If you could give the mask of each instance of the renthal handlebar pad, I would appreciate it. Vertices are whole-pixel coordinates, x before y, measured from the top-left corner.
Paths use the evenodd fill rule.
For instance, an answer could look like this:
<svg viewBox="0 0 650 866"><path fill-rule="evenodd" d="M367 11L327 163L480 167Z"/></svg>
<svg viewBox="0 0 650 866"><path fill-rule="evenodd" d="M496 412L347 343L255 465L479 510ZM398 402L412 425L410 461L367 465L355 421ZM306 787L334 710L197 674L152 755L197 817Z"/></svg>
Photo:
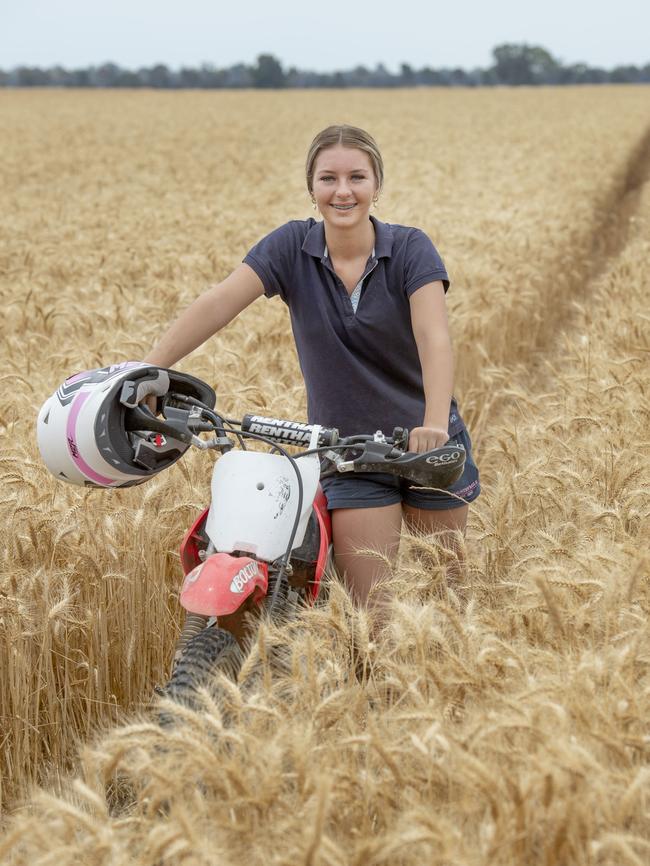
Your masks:
<svg viewBox="0 0 650 866"><path fill-rule="evenodd" d="M314 426L298 422L249 414L245 414L241 423L241 432L248 432L274 439L283 443L297 445L309 445ZM321 428L318 442L319 446L336 444L338 438L338 431L334 428Z"/></svg>
<svg viewBox="0 0 650 866"><path fill-rule="evenodd" d="M388 473L404 478L420 486L447 489L462 475L466 456L465 448L457 445L447 445L429 452L421 453L407 452L398 457L390 457L391 446L384 443L370 441L365 444L363 451L358 457L346 462L349 467L347 471Z"/></svg>

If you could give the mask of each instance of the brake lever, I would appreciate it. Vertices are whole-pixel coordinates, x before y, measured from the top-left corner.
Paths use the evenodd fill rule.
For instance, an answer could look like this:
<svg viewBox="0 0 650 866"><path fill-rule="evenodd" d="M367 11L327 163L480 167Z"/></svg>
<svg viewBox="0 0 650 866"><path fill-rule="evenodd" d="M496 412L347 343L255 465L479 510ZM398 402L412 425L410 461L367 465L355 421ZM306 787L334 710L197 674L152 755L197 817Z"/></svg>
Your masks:
<svg viewBox="0 0 650 866"><path fill-rule="evenodd" d="M201 409L197 407L188 411L167 405L163 407L164 420L157 417L146 406L139 405L125 413L125 429L132 432L147 431L159 433L203 450L217 449L223 452L233 449L233 443L225 434L224 430L217 430L217 435L211 439L207 440L202 439L196 434L200 432L214 432L215 426L201 417Z"/></svg>
<svg viewBox="0 0 650 866"><path fill-rule="evenodd" d="M144 430L159 433L174 438L187 444L194 444L194 437L187 427L187 413L183 413L186 417L182 419L178 417L163 420L155 416L148 408L139 405L125 412L124 424L127 431L135 432Z"/></svg>
<svg viewBox="0 0 650 866"><path fill-rule="evenodd" d="M403 455L403 452L395 448L393 444L385 441L380 441L376 440L369 440L363 443L363 449L360 454L355 457L348 460L342 460L336 464L337 471L342 473L347 472L378 471L377 466L391 465L387 461L396 459Z"/></svg>

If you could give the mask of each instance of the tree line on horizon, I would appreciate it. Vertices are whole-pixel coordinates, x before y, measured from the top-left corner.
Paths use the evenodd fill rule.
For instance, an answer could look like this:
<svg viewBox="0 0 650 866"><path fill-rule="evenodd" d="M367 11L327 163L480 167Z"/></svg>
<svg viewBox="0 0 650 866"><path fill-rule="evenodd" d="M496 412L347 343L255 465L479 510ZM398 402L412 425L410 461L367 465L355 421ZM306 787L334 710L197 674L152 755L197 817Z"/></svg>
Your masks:
<svg viewBox="0 0 650 866"><path fill-rule="evenodd" d="M643 66L621 65L608 70L583 63L564 64L543 47L525 44L503 43L492 50L493 64L485 69L415 67L403 62L398 73L391 73L381 62L371 69L361 64L347 71L317 72L290 67L286 69L273 54L259 54L254 65L239 63L223 69L207 62L198 67L183 67L175 71L163 64L131 70L110 62L97 66L69 70L59 66L46 68L19 66L9 71L0 70L0 86L9 87L152 88L158 89L309 88L454 86L514 86L619 83L650 83L650 63Z"/></svg>

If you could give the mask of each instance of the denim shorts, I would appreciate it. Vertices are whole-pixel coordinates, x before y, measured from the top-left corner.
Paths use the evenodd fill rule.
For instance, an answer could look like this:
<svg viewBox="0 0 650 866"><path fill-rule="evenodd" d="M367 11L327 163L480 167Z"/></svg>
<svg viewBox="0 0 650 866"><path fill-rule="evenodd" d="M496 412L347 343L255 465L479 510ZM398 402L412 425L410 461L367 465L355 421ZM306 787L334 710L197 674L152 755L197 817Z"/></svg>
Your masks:
<svg viewBox="0 0 650 866"><path fill-rule="evenodd" d="M448 444L462 444L466 451L466 460L463 473L460 477L448 490L454 497L445 492L415 487L411 482L389 474L371 473L358 473L328 477L321 480L321 485L326 497L329 509L378 507L401 503L418 509L433 510L445 510L460 507L475 500L480 493L479 472L472 456L470 435L465 429L449 440Z"/></svg>

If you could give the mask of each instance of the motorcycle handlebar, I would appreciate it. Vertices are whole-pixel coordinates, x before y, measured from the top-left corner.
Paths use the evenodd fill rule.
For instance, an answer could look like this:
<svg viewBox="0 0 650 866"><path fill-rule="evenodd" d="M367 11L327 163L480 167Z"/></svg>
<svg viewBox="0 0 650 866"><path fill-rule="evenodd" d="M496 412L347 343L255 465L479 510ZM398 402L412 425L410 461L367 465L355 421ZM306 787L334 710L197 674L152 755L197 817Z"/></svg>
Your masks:
<svg viewBox="0 0 650 866"><path fill-rule="evenodd" d="M250 414L245 414L241 422L241 431L255 434L276 440L286 444L297 445L309 445L314 430L316 425L311 425L293 421ZM321 427L318 438L318 446L328 446L335 445L339 439L338 429Z"/></svg>
<svg viewBox="0 0 650 866"><path fill-rule="evenodd" d="M331 447L339 452L339 457L328 451L326 456L332 463L332 470L325 469L323 476L347 472L358 473L385 473L394 475L420 485L446 489L462 474L466 455L463 447L456 444L444 446L426 453L413 453L408 451L409 432L404 428L394 428L392 437L386 437L379 432L373 436L362 434L341 438L335 428L321 428L319 432L318 448ZM289 420L246 414L241 421L241 431L292 445L310 445L315 426ZM340 453L347 449L352 452L346 458Z"/></svg>
<svg viewBox="0 0 650 866"><path fill-rule="evenodd" d="M324 471L324 475L347 472L374 472L394 474L418 484L446 488L462 474L466 454L463 447L456 444L444 446L433 451L420 454L408 452L408 430L395 427L392 437L385 437L378 431L374 436L366 435L340 437L337 428L326 428L318 426L318 440L315 450L333 448L339 455L327 452L327 457L332 463L332 469ZM157 418L148 410L137 407L128 411L125 418L126 428L133 431L147 430L160 432L201 448L232 448L228 433L238 434L234 429L225 430L221 425L222 419L207 407L194 405L189 411L168 405L163 408L164 420ZM287 445L310 446L316 425L247 413L240 422L240 432L258 438L276 441ZM216 431L218 437L209 441L200 440L198 433Z"/></svg>

